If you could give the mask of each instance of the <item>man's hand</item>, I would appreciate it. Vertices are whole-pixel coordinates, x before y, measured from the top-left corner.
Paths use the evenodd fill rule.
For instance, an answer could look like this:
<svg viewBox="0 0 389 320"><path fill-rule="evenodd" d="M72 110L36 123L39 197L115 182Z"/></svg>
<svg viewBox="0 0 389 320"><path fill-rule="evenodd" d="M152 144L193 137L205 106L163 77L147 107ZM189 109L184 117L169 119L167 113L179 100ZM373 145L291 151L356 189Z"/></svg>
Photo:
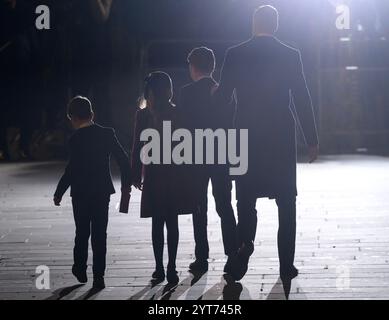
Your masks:
<svg viewBox="0 0 389 320"><path fill-rule="evenodd" d="M61 198L54 196L53 201L54 201L54 205L56 206L60 206L60 205L62 198Z"/></svg>
<svg viewBox="0 0 389 320"><path fill-rule="evenodd" d="M309 163L313 163L314 162L318 159L319 151L319 146L317 145L315 146L309 146Z"/></svg>

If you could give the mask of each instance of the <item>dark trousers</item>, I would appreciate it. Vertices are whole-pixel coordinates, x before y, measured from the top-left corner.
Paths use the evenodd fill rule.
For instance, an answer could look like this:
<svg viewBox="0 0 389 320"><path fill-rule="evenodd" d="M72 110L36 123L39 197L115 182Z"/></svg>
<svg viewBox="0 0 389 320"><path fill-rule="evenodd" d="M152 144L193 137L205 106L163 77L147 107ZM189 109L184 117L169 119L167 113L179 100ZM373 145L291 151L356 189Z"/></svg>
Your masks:
<svg viewBox="0 0 389 320"><path fill-rule="evenodd" d="M201 190L201 199L198 212L193 215L193 221L195 244L195 253L196 259L203 260L209 258L209 247L207 235L207 222L208 200L207 196L209 180L211 180L212 186L212 191L216 206L216 210L221 220L222 235L225 254L230 255L235 253L237 249L236 222L233 209L231 203L231 199L232 183L227 170L215 170L210 175L203 178Z"/></svg>
<svg viewBox="0 0 389 320"><path fill-rule="evenodd" d="M176 260L179 238L178 215L174 213L170 213L172 214L160 215L161 216L156 215L152 217L152 239L153 249L156 265L156 270L160 270L164 269L163 261L164 241L164 226L166 225L167 232L167 236L168 258L169 259L167 269L172 271L176 270Z"/></svg>
<svg viewBox="0 0 389 320"><path fill-rule="evenodd" d="M74 267L80 270L86 270L87 266L89 237L91 236L91 240L93 255L93 273L94 277L101 277L105 275L106 261L106 245L108 218L110 195L104 195L102 196L77 196L72 198L73 210L76 229L75 243L73 252L74 260Z"/></svg>
<svg viewBox="0 0 389 320"><path fill-rule="evenodd" d="M294 262L295 250L296 228L296 196L293 195L289 196L282 196L275 199L278 207L278 212L279 226L277 239L278 243L278 252L281 272L288 272L292 267ZM247 243L254 241L256 235L257 223L256 197L240 191L237 183L237 194L238 228L238 241L240 244Z"/></svg>

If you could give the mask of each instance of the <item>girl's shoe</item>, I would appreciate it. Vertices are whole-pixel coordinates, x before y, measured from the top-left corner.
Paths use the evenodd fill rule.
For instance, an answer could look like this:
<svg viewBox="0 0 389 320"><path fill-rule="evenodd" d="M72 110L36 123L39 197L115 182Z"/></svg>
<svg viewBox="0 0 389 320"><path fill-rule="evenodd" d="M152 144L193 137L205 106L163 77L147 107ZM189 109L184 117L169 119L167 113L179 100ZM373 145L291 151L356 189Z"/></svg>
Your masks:
<svg viewBox="0 0 389 320"><path fill-rule="evenodd" d="M167 275L167 280L169 284L174 285L178 284L179 280L179 278L177 274L177 272L174 268L173 270L168 270Z"/></svg>
<svg viewBox="0 0 389 320"><path fill-rule="evenodd" d="M164 281L165 277L165 273L163 269L157 269L153 272L152 277L152 279L158 281L162 281L160 282Z"/></svg>

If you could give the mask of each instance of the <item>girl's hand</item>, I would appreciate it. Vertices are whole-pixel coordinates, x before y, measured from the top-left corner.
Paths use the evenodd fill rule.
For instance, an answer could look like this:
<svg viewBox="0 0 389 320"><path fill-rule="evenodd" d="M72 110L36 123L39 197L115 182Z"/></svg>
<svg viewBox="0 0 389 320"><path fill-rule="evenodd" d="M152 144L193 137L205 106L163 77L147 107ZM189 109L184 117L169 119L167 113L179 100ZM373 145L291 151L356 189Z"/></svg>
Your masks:
<svg viewBox="0 0 389 320"><path fill-rule="evenodd" d="M143 183L141 182L135 182L137 183L133 183L134 187L139 190L142 191L143 189Z"/></svg>

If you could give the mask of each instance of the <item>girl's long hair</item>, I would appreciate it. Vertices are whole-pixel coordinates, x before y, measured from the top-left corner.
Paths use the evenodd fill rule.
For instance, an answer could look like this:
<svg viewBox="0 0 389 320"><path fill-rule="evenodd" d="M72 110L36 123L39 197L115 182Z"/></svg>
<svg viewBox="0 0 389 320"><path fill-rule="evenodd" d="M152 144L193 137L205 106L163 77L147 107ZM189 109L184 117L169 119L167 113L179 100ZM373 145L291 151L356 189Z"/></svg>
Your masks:
<svg viewBox="0 0 389 320"><path fill-rule="evenodd" d="M150 97L152 92L155 101L154 106L155 111L159 112L168 106L172 105L171 101L173 94L173 87L171 78L166 72L157 71L149 74L146 78L144 84L144 91L143 96L140 100L140 108L146 108L146 102Z"/></svg>

